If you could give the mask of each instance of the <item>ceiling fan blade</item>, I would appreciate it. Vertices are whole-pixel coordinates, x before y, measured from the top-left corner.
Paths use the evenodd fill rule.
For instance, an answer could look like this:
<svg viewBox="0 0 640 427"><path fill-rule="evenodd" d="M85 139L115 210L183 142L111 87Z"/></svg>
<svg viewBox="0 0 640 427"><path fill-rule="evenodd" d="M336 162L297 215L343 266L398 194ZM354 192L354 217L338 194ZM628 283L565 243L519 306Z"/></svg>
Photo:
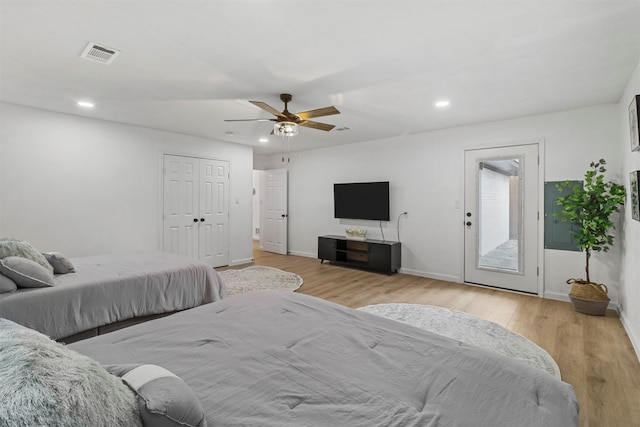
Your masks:
<svg viewBox="0 0 640 427"><path fill-rule="evenodd" d="M262 118L260 119L226 119L223 121L227 122L231 122L248 121L275 121L278 119L268 119Z"/></svg>
<svg viewBox="0 0 640 427"><path fill-rule="evenodd" d="M299 126L302 126L325 131L329 131L335 127L335 125L306 120L298 123Z"/></svg>
<svg viewBox="0 0 640 427"><path fill-rule="evenodd" d="M272 107L265 103L260 101L249 101L249 102L266 111L278 117L282 117L285 118L287 117L281 112Z"/></svg>
<svg viewBox="0 0 640 427"><path fill-rule="evenodd" d="M339 110L333 106L326 107L297 113L296 114L300 119L305 120L312 118L325 116L337 114L341 114Z"/></svg>

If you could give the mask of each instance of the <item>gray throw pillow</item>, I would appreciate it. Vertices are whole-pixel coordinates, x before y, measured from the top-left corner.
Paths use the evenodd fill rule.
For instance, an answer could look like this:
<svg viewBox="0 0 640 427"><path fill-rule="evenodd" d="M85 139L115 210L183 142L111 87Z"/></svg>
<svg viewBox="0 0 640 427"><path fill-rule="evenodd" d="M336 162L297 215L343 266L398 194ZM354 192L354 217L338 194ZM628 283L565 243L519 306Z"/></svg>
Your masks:
<svg viewBox="0 0 640 427"><path fill-rule="evenodd" d="M53 274L53 267L47 262L46 258L29 243L25 241L22 241L11 238L0 238L0 259L10 256L17 256L29 259L39 264L43 267L48 270L50 274Z"/></svg>
<svg viewBox="0 0 640 427"><path fill-rule="evenodd" d="M0 319L0 359L2 363L1 369L0 394L2 401L0 405L0 425L23 426L47 426L51 427L88 426L138 427L142 425L135 395L122 381L107 372L99 363L52 340L40 333L4 319ZM10 420L8 424L1 421Z"/></svg>
<svg viewBox="0 0 640 427"><path fill-rule="evenodd" d="M9 256L0 260L0 274L12 279L18 287L29 288L49 287L54 285L53 276L39 264L31 260L17 256Z"/></svg>
<svg viewBox="0 0 640 427"><path fill-rule="evenodd" d="M17 290L17 286L15 282L11 279L7 277L2 274L0 274L0 293L13 292Z"/></svg>
<svg viewBox="0 0 640 427"><path fill-rule="evenodd" d="M64 274L76 272L75 268L69 259L69 258L58 252L46 252L42 254L53 268L54 274Z"/></svg>
<svg viewBox="0 0 640 427"><path fill-rule="evenodd" d="M105 367L109 372L121 378L138 396L138 404L144 427L207 427L204 411L199 400L195 394L182 379L166 369L159 366L146 364L142 365L132 364L128 365L110 365Z"/></svg>

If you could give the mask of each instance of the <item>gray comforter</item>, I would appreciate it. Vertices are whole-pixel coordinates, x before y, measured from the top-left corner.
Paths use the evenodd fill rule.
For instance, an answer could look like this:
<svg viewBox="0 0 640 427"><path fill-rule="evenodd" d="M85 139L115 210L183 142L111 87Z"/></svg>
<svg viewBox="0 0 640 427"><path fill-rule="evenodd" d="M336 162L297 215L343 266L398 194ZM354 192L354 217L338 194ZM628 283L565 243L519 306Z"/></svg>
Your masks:
<svg viewBox="0 0 640 427"><path fill-rule="evenodd" d="M218 300L226 296L226 288L213 268L203 262L179 255L161 252L140 253L139 252L71 258L77 272L54 276L55 286L44 288L21 289L17 292L0 294L0 316L46 334L55 340L97 327L132 318L181 310Z"/></svg>
<svg viewBox="0 0 640 427"><path fill-rule="evenodd" d="M74 349L106 364L145 363L159 365L177 374L192 388L204 406L209 426L367 426L388 426L559 427L578 426L578 405L572 387L542 371L493 352L470 346L399 322L354 310L302 294L266 291L238 296L70 345Z"/></svg>

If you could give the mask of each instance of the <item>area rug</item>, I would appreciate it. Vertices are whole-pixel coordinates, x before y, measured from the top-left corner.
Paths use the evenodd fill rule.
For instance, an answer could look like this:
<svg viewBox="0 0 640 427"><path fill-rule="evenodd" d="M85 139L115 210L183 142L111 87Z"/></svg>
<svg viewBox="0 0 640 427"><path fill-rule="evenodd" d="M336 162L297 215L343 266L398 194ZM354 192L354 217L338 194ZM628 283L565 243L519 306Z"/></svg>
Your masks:
<svg viewBox="0 0 640 427"><path fill-rule="evenodd" d="M218 272L227 288L227 296L237 295L258 290L267 290L296 291L303 283L303 279L297 274L266 266L252 266L242 269L231 269Z"/></svg>
<svg viewBox="0 0 640 427"><path fill-rule="evenodd" d="M426 330L443 335L468 344L491 350L521 361L545 371L559 379L561 378L559 367L551 356L541 347L521 335L512 332L493 322L487 321L466 313L441 307L427 305L413 304L393 303L389 304L378 304L361 307L357 309L413 325Z"/></svg>

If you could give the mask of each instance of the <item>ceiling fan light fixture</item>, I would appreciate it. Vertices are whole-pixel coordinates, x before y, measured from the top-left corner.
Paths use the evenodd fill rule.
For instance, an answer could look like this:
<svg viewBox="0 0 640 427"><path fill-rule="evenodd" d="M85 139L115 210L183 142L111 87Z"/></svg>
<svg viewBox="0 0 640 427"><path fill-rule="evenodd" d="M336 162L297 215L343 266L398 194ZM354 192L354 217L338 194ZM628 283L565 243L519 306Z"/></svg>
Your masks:
<svg viewBox="0 0 640 427"><path fill-rule="evenodd" d="M299 131L297 124L293 122L279 122L274 125L274 134L284 136L293 136L298 135Z"/></svg>

